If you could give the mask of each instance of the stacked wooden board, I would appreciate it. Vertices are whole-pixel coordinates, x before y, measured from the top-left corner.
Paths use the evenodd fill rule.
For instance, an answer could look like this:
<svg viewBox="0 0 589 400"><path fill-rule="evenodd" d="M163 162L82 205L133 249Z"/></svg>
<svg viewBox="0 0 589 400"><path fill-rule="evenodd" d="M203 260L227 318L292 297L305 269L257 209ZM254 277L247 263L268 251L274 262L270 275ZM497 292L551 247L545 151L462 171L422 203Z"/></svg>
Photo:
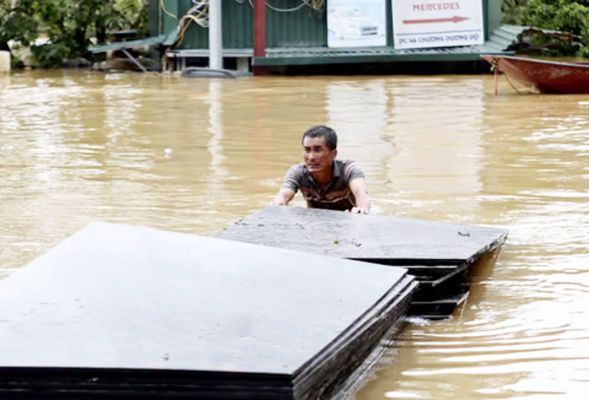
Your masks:
<svg viewBox="0 0 589 400"><path fill-rule="evenodd" d="M403 320L416 284L404 269L341 259L246 243L119 224L93 223L0 282L0 398L75 398L316 399L330 397L376 347L389 330Z"/></svg>
<svg viewBox="0 0 589 400"><path fill-rule="evenodd" d="M468 291L467 273L475 263L502 245L508 236L506 231L495 228L376 215L360 215L326 210L271 206L239 220L216 235L217 237L318 254L405 268L421 283L413 298L411 314L432 318L446 318L465 297Z"/></svg>

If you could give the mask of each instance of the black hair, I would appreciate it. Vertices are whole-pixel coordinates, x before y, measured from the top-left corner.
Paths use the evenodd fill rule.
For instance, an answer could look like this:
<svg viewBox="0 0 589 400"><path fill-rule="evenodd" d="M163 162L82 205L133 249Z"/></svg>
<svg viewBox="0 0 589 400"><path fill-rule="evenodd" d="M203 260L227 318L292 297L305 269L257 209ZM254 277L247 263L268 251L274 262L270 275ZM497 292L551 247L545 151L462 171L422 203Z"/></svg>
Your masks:
<svg viewBox="0 0 589 400"><path fill-rule="evenodd" d="M302 143L306 137L313 138L324 137L326 146L331 150L335 150L337 147L337 135L335 131L331 128L327 126L323 125L318 125L312 127L305 131L302 138Z"/></svg>

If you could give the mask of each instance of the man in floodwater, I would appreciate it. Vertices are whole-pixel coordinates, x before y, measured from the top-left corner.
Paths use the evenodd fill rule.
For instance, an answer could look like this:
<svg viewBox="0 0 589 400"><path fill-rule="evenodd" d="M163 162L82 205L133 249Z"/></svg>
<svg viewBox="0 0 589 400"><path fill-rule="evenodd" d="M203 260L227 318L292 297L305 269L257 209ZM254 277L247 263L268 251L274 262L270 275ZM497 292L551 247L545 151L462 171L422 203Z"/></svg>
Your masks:
<svg viewBox="0 0 589 400"><path fill-rule="evenodd" d="M321 125L310 127L303 135L302 140L304 163L295 165L287 172L284 182L274 201L275 205L287 205L300 188L309 208L316 208L349 211L355 213L368 214L370 207L370 199L367 192L364 174L354 161L346 160L336 160L337 152L337 134L332 128Z"/></svg>

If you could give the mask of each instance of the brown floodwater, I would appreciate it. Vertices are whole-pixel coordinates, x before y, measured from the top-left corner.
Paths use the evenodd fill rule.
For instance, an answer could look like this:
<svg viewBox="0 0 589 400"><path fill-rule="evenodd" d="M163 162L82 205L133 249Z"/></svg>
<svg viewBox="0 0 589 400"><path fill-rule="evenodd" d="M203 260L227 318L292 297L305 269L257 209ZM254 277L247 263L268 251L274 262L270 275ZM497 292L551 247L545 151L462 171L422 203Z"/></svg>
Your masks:
<svg viewBox="0 0 589 400"><path fill-rule="evenodd" d="M583 399L589 384L589 267L589 95L519 95L501 80L498 97L493 94L493 76L254 77L231 80L191 79L165 75L54 71L0 74L0 277L8 275L91 221L100 220L138 224L188 233L210 234L271 202L289 165L301 161L300 136L305 128L318 123L333 125L340 134L339 157L357 160L366 172L375 213L501 227L511 232L496 265L476 271L468 303L449 320L433 322L410 320L355 396L359 399ZM304 205L299 196L294 204Z"/></svg>

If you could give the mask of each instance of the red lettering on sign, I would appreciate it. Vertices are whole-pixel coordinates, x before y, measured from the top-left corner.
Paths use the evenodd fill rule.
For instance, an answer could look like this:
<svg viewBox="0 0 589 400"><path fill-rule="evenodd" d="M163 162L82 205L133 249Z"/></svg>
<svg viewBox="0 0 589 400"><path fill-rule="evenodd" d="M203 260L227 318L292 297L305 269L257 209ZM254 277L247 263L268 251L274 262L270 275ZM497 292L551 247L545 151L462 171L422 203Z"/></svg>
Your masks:
<svg viewBox="0 0 589 400"><path fill-rule="evenodd" d="M414 12L424 12L435 11L456 10L460 10L460 2L442 2L440 3L422 3L414 4L412 8Z"/></svg>

